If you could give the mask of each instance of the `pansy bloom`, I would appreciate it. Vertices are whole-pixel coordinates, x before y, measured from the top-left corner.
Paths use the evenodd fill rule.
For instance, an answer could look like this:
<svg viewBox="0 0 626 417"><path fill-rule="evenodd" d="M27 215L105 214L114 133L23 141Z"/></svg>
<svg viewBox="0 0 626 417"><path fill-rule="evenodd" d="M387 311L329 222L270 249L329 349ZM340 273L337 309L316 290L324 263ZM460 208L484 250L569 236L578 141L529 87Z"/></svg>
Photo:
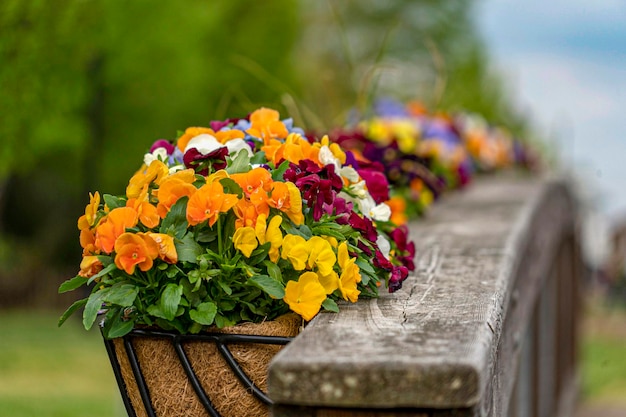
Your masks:
<svg viewBox="0 0 626 417"><path fill-rule="evenodd" d="M376 198L379 194L378 190L387 191L390 187L376 187L374 173L389 180L391 186L390 205L398 207L398 197L404 200L404 214L409 218L421 215L442 192L466 186L476 172L495 170L515 165L531 167L534 154L521 142L502 129L491 126L478 116L465 114L453 115L441 113L430 113L418 102L401 103L390 99L382 99L375 103L371 112L345 128L336 130L331 134L332 141L349 150L348 159L354 159L359 173L366 181L370 194ZM392 219L402 222L402 216L395 212Z"/></svg>

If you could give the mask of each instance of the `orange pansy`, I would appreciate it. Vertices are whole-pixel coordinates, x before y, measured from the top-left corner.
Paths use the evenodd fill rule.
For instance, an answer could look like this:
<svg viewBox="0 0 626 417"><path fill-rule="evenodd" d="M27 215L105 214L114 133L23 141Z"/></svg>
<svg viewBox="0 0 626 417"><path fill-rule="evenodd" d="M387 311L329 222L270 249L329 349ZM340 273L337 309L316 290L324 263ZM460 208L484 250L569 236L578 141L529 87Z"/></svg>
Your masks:
<svg viewBox="0 0 626 417"><path fill-rule="evenodd" d="M297 225L301 224L304 219L302 212L302 200L300 191L292 182L274 182L270 196L267 202L269 206L280 210L283 212Z"/></svg>
<svg viewBox="0 0 626 417"><path fill-rule="evenodd" d="M132 233L124 233L115 241L115 250L116 254L114 262L117 267L129 274L133 274L137 265L142 271L146 271L152 268L153 262L159 255L159 251L158 244L151 237L141 233L136 234Z"/></svg>
<svg viewBox="0 0 626 417"><path fill-rule="evenodd" d="M279 164L284 159L296 164L305 159L309 159L320 165L319 158L319 148L314 147L309 143L307 139L296 133L290 133L283 143L275 140L266 141L261 150L265 152L267 159L275 164Z"/></svg>
<svg viewBox="0 0 626 417"><path fill-rule="evenodd" d="M88 229L94 225L96 220L98 208L100 203L100 196L99 192L95 192L95 194L89 194L90 198L90 203L86 206L85 210L85 214L78 219L78 229L82 231L83 230Z"/></svg>
<svg viewBox="0 0 626 417"><path fill-rule="evenodd" d="M99 272L103 269L103 265L97 256L93 256L84 256L80 264L80 270L78 275L82 277L89 278Z"/></svg>
<svg viewBox="0 0 626 417"><path fill-rule="evenodd" d="M256 223L259 213L256 206L251 202L245 199L240 199L237 203L233 208L234 212L237 217L235 224L236 229L243 227L253 227ZM266 217L269 213L269 206L267 212Z"/></svg>
<svg viewBox="0 0 626 417"><path fill-rule="evenodd" d="M139 220L142 224L151 229L157 227L159 223L160 219L158 212L156 207L147 201L140 201L140 199L128 199L126 206L134 209L137 211Z"/></svg>
<svg viewBox="0 0 626 417"><path fill-rule="evenodd" d="M270 172L266 169L261 167L257 167L245 173L237 173L230 176L243 190L246 195L250 195L254 190L261 189L268 191L271 189L273 181Z"/></svg>
<svg viewBox="0 0 626 417"><path fill-rule="evenodd" d="M185 130L184 134L180 136L177 140L177 145L180 151L184 151L186 147L190 140L197 136L201 134L207 134L215 136L213 129L202 127L190 127Z"/></svg>
<svg viewBox="0 0 626 417"><path fill-rule="evenodd" d="M126 189L126 194L128 198L137 198L142 192L146 191L151 183L159 184L169 173L169 167L159 160L154 160L148 167L144 167L135 173L131 178Z"/></svg>
<svg viewBox="0 0 626 417"><path fill-rule="evenodd" d="M133 208L127 207L120 207L111 210L105 218L103 218L96 230L96 242L95 240L96 247L106 253L112 253L117 238L125 232L127 228L131 228L136 226L138 221L138 214Z"/></svg>
<svg viewBox="0 0 626 417"><path fill-rule="evenodd" d="M174 242L173 237L167 234L159 233L148 233L149 238L150 237L157 243L159 252L159 258L168 263L173 264L178 263L178 256Z"/></svg>
<svg viewBox="0 0 626 417"><path fill-rule="evenodd" d="M260 108L252 113L250 116L251 127L246 132L253 136L263 139L266 142L271 139L278 138L285 138L288 134L286 127L282 121L280 121L278 111L266 108Z"/></svg>
<svg viewBox="0 0 626 417"><path fill-rule="evenodd" d="M258 188L248 196L250 201L255 207L256 211L260 214L264 214L269 217L270 206L268 204L269 199L268 194L264 189Z"/></svg>
<svg viewBox="0 0 626 417"><path fill-rule="evenodd" d="M88 229L84 229L80 231L80 244L83 249L83 256L91 255L99 252L95 244L96 241L94 231Z"/></svg>
<svg viewBox="0 0 626 417"><path fill-rule="evenodd" d="M208 219L209 226L212 226L217 220L220 213L225 212L229 210L236 205L239 200L236 194L225 194L222 186L219 181L214 181L199 188L190 198L187 207L187 219L190 225L196 225Z"/></svg>
<svg viewBox="0 0 626 417"><path fill-rule="evenodd" d="M241 130L235 129L229 129L231 130L226 130L215 132L214 136L220 143L224 144L229 141L235 139L242 139L246 136Z"/></svg>
<svg viewBox="0 0 626 417"><path fill-rule="evenodd" d="M164 180L161 184L156 194L159 201L157 205L157 212L161 218L165 218L167 215L171 207L181 198L185 196L191 197L197 190L195 186L184 179L180 176L172 175Z"/></svg>

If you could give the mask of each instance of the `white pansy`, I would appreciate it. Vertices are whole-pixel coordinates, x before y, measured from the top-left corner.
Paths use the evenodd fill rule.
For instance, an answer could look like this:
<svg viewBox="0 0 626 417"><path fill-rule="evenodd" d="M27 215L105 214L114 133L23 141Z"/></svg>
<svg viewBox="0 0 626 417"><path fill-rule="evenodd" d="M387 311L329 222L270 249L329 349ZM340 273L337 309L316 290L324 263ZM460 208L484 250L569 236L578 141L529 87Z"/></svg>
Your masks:
<svg viewBox="0 0 626 417"><path fill-rule="evenodd" d="M365 188L365 181L360 182L349 187L350 193L341 192L337 195L348 202L352 202L364 216L377 221L389 221L391 214L391 208L385 203L377 204L369 192Z"/></svg>
<svg viewBox="0 0 626 417"><path fill-rule="evenodd" d="M245 150L251 158L252 155L252 151L249 146L244 140L239 138L228 141L225 145L219 142L214 136L207 134L201 134L191 139L185 149L185 152L193 148L202 154L206 155L218 149L225 147L228 149L230 158L234 158L238 152Z"/></svg>
<svg viewBox="0 0 626 417"><path fill-rule="evenodd" d="M325 165L334 165L336 170L339 171L341 165L339 160L334 156L332 152L328 146L324 145L320 149L318 156L321 163Z"/></svg>
<svg viewBox="0 0 626 417"><path fill-rule="evenodd" d="M190 149L195 148L200 154L206 155L220 148L225 147L214 136L207 134L200 134L191 139L188 143L184 151L184 153L188 152Z"/></svg>
<svg viewBox="0 0 626 417"><path fill-rule="evenodd" d="M370 217L377 221L389 221L391 214L391 209L386 203L382 203L373 207L370 211Z"/></svg>
<svg viewBox="0 0 626 417"><path fill-rule="evenodd" d="M177 164L179 165L175 165L169 168L169 173L170 175L182 170L184 170L186 167L182 164Z"/></svg>
<svg viewBox="0 0 626 417"><path fill-rule="evenodd" d="M354 203L355 202L359 208L360 212L365 216L369 218L373 218L371 214L374 209L376 204L372 197L368 195L355 199Z"/></svg>
<svg viewBox="0 0 626 417"><path fill-rule="evenodd" d="M378 234L377 238L376 243L379 249L386 259L388 260L390 259L390 255L391 247L390 243L383 235L379 234Z"/></svg>
<svg viewBox="0 0 626 417"><path fill-rule="evenodd" d="M236 154L241 151L246 151L249 157L253 156L252 150L245 140L238 138L227 141L226 146L229 151L229 155L231 158L235 158Z"/></svg>
<svg viewBox="0 0 626 417"><path fill-rule="evenodd" d="M359 198L364 198L369 194L366 189L366 184L364 180L363 180L349 186L349 188L350 192Z"/></svg>
<svg viewBox="0 0 626 417"><path fill-rule="evenodd" d="M159 160L163 162L167 161L168 157L168 154L166 148L162 147L158 147L151 153L146 153L144 156L144 164L149 167L151 163L156 160Z"/></svg>
<svg viewBox="0 0 626 417"><path fill-rule="evenodd" d="M345 166L341 168L340 167L339 172L340 176L346 179L351 183L356 183L359 181L360 177L357 171L351 166Z"/></svg>
<svg viewBox="0 0 626 417"><path fill-rule="evenodd" d="M337 196L345 200L347 201L345 202L350 202L356 205L357 199L343 191L341 191Z"/></svg>

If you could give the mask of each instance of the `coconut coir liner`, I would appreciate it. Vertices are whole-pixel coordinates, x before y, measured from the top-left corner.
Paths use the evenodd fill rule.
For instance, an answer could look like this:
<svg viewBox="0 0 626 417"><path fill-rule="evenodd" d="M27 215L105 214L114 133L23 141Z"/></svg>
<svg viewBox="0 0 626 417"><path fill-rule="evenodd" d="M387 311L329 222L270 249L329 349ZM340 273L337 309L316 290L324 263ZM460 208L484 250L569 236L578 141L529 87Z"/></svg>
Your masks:
<svg viewBox="0 0 626 417"><path fill-rule="evenodd" d="M209 416L196 395L186 375L170 340L161 338L133 337L132 342L135 348L140 367L148 388L154 410L159 417L174 417ZM251 394L239 381L212 342L186 341L183 346L194 371L216 410L224 417L264 417L269 415L268 407ZM283 345L247 344L227 344L232 354L249 378L263 391L267 391L267 369L270 361ZM288 314L271 321L260 323L245 323L232 327L211 330L219 333L292 337L298 334L302 319L294 314ZM116 354L129 398L138 417L148 417L146 412L121 338L114 340Z"/></svg>

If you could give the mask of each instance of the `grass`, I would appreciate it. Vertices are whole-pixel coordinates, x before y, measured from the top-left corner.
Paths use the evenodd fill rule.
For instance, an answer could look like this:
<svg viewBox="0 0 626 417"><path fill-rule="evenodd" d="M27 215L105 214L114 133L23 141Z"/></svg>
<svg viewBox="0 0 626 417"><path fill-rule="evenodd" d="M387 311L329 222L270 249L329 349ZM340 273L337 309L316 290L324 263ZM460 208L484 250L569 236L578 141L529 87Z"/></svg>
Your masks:
<svg viewBox="0 0 626 417"><path fill-rule="evenodd" d="M15 417L123 417L125 413L101 337L96 329L86 333L77 318L67 322L62 328L57 328L56 322L60 313L41 311L28 312L20 311L0 312L0 409L3 415ZM582 395L584 402L626 406L626 309L593 304L586 312L583 324L583 335L581 350Z"/></svg>
<svg viewBox="0 0 626 417"><path fill-rule="evenodd" d="M582 378L582 399L587 402L626 406L626 306L609 306L596 301L588 304L582 326L582 338L580 356L580 367Z"/></svg>
<svg viewBox="0 0 626 417"><path fill-rule="evenodd" d="M86 332L77 320L70 320L60 329L56 324L59 312L22 312L12 311L0 313L0 407L4 415L16 417L36 416L47 417L117 417L125 414L104 346L97 330Z"/></svg>

